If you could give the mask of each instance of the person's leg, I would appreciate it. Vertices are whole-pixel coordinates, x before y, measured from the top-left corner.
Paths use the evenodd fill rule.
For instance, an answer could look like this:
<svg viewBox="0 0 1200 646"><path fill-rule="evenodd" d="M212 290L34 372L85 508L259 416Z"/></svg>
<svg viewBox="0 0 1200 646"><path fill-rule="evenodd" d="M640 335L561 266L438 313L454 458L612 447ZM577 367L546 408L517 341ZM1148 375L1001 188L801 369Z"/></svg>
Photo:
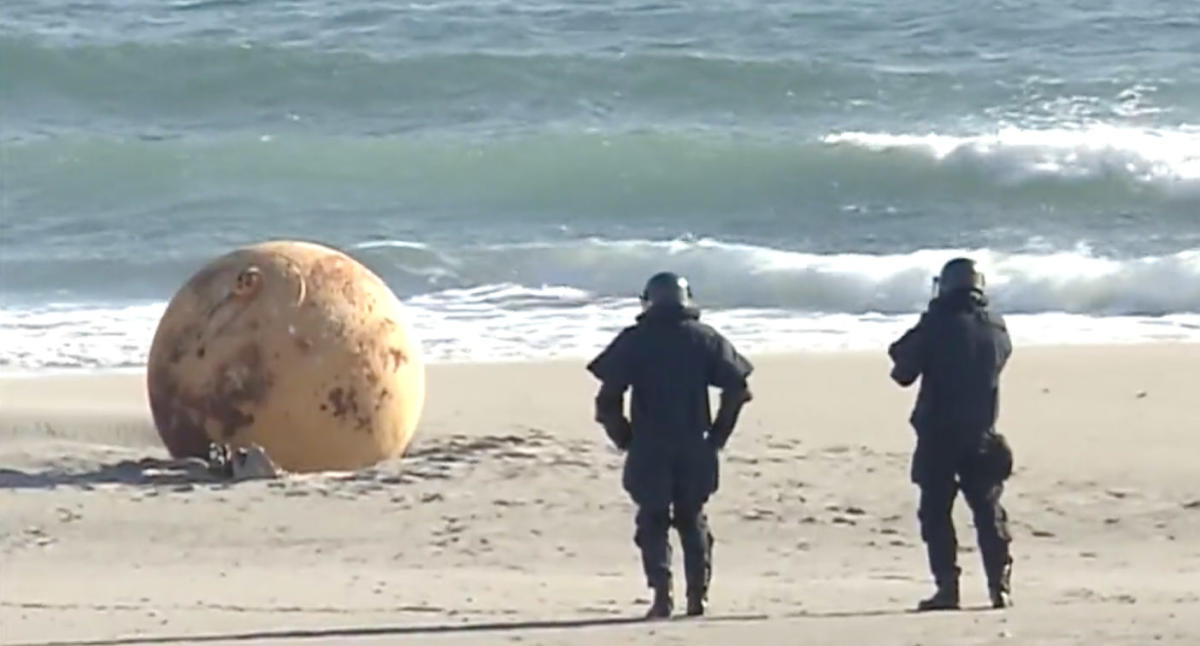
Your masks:
<svg viewBox="0 0 1200 646"><path fill-rule="evenodd" d="M993 607L1002 608L1011 605L1011 571L1012 561L1010 553L1011 535L1008 526L1007 513L1001 502L1004 486L1003 482L997 482L986 473L965 470L962 477L962 489L964 497L973 513L979 547Z"/></svg>
<svg viewBox="0 0 1200 646"><path fill-rule="evenodd" d="M679 534L683 553L687 588L688 614L694 616L703 614L712 575L712 552L714 540L704 508L712 494L716 490L717 462L715 450L706 443L698 442L689 451L681 453L680 458L675 465L672 495L674 515L673 522Z"/></svg>
<svg viewBox="0 0 1200 646"><path fill-rule="evenodd" d="M647 585L654 590L654 600L647 616L651 618L669 617L673 609L671 564L672 554L669 538L673 477L668 456L659 451L634 446L627 454L623 476L623 485L637 508L634 542L639 547Z"/></svg>
<svg viewBox="0 0 1200 646"><path fill-rule="evenodd" d="M674 522L678 532L683 552L687 590L688 614L693 616L703 614L712 572L712 550L714 541L703 506L691 505L684 506L676 505Z"/></svg>
<svg viewBox="0 0 1200 646"><path fill-rule="evenodd" d="M643 567L648 586L654 590L655 597L647 617L668 617L673 610L671 561L672 551L669 540L670 510L665 508L639 508L636 517L636 526L635 541L641 552Z"/></svg>
<svg viewBox="0 0 1200 646"><path fill-rule="evenodd" d="M955 609L959 607L959 594L958 585L960 570L957 564L957 539L952 517L952 510L957 491L957 485L953 472L948 471L935 475L927 473L920 483L920 499L918 513L922 538L926 546L929 566L937 587L935 594L918 605L919 610Z"/></svg>

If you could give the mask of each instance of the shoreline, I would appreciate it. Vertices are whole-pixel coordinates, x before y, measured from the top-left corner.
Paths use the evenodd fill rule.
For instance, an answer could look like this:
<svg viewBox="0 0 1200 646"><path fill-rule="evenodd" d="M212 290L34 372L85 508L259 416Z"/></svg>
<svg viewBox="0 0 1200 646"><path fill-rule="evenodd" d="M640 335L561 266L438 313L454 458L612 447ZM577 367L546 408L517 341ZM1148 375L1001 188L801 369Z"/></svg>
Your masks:
<svg viewBox="0 0 1200 646"><path fill-rule="evenodd" d="M1078 433L1091 425L1109 430L1072 450L1095 453L1100 461L1118 466L1120 460L1093 443L1121 431L1113 425L1119 421L1147 440L1140 453L1153 456L1190 441L1187 429L1200 428L1200 409L1191 408L1190 384L1200 363L1200 343L1162 343L1121 345L1017 346L1001 381L999 429L1012 434L1018 449L1039 432ZM814 352L747 355L757 368L750 381L756 400L744 411L741 426L769 427L789 419L802 428L832 428L869 426L889 429L868 431L861 439L902 445L911 439L907 419L918 388L899 389L888 377L890 365L884 349L873 351ZM538 361L428 363L425 407L412 446L453 433L475 434L487 428L479 420L491 420L511 428L566 427L599 443L602 435L591 424L592 399L599 384L586 372L584 359L564 358ZM0 438L38 439L41 429L51 429L61 439L103 443L119 436L120 442L161 451L149 411L143 370L120 373L66 374L25 377L0 376ZM1054 455L1034 456L1052 463Z"/></svg>
<svg viewBox="0 0 1200 646"><path fill-rule="evenodd" d="M1014 337L1014 345L1017 350L1103 350L1109 348L1154 348L1166 346L1200 347L1200 338L1194 339L1166 338L1160 339L1096 340L1089 339L1076 342L1020 340ZM126 377L145 374L146 364L114 367L61 366L25 369L12 369L0 367L0 381L48 378ZM432 368L473 365L497 367L534 364L585 363L602 350L600 345L594 352L546 356L474 358L425 358L425 366ZM870 345L836 347L818 346L801 349L770 350L762 352L742 351L748 356L776 358L815 356L844 356L867 355L878 353L886 354L887 343Z"/></svg>

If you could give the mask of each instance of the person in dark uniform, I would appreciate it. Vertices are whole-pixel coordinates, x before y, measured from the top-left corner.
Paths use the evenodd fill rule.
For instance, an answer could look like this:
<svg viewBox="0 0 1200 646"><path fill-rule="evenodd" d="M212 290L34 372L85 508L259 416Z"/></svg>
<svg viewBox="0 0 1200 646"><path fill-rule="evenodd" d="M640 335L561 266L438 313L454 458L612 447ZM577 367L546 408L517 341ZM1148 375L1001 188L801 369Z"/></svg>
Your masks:
<svg viewBox="0 0 1200 646"><path fill-rule="evenodd" d="M910 420L917 437L910 478L921 489L918 515L932 573L938 587L935 594L919 603L918 610L944 610L960 608L957 540L951 510L960 489L972 512L992 605L997 609L1011 605L1010 577L1012 564L1007 515L1000 501L1005 482L1012 473L1013 457L1005 437L996 431L999 380L1013 348L1002 316L989 312L983 277L971 259L957 257L945 264L936 280L936 295L915 326L889 347L893 380L905 388L921 378L919 393Z"/></svg>
<svg viewBox="0 0 1200 646"><path fill-rule="evenodd" d="M615 446L626 452L622 481L626 491L637 506L635 544L640 548L645 576L655 595L647 618L666 618L673 613L670 526L677 528L684 554L688 616L702 615L711 578L713 538L703 508L718 486L718 452L724 447L734 429L741 407L752 398L747 381L754 367L720 333L700 321L687 279L666 271L650 277L641 296L643 310L634 325L623 330L586 368L602 383L595 400L595 417ZM710 411L709 386L722 390L715 420ZM625 416L624 392L631 388L630 419Z"/></svg>

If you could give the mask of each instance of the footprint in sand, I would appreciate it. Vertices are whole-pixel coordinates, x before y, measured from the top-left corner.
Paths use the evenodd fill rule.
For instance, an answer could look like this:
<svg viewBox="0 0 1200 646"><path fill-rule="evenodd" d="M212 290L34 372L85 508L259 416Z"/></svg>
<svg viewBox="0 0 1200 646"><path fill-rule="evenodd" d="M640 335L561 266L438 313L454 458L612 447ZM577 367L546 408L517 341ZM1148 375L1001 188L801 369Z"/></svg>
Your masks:
<svg viewBox="0 0 1200 646"><path fill-rule="evenodd" d="M769 510L757 509L754 509L743 512L741 515L741 519L749 521L755 521L768 519L774 516L775 514Z"/></svg>
<svg viewBox="0 0 1200 646"><path fill-rule="evenodd" d="M82 518L82 516L73 510L65 508L57 508L56 513L60 522L63 523L68 523L76 521Z"/></svg>

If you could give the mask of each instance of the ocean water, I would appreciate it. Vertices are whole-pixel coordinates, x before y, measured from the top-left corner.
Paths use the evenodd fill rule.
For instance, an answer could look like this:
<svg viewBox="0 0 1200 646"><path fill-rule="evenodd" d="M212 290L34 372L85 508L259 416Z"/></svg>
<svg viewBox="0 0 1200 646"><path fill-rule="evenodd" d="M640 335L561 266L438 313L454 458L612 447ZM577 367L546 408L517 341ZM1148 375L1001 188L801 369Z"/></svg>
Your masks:
<svg viewBox="0 0 1200 646"><path fill-rule="evenodd" d="M930 296L930 277L952 255L970 254L982 261L995 307L1006 315L1017 343L1200 341L1200 74L1200 4L1183 0L934 2L930 0L471 1L5 0L0 8L0 371L140 367L166 300L202 264L238 245L294 236L339 246L378 272L407 304L426 351L435 361L589 356L637 313L636 294L649 274L669 268L689 275L707 317L748 352L878 348L911 324Z"/></svg>

